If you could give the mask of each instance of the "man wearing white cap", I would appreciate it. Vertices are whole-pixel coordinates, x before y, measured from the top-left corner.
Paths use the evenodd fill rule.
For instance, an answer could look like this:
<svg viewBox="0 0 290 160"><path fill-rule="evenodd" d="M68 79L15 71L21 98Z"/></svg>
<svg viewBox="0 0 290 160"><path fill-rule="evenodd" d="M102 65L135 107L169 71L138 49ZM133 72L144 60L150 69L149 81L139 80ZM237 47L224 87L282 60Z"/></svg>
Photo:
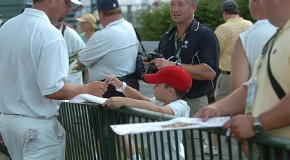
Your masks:
<svg viewBox="0 0 290 160"><path fill-rule="evenodd" d="M0 131L6 146L10 155L13 160L21 160L25 159L34 160L65 160L65 131L57 119L58 111L61 99L70 99L79 94L86 93L98 96L102 96L107 89L107 84L100 82L94 82L84 85L71 85L66 82L68 75L68 54L66 45L62 33L51 24L55 22L62 21L71 8L71 3L80 4L79 0L33 0L32 8L26 8L23 13L11 19L0 28L0 51L1 55L0 62L0 67L2 70L0 78L0 89L6 92L0 95Z"/></svg>

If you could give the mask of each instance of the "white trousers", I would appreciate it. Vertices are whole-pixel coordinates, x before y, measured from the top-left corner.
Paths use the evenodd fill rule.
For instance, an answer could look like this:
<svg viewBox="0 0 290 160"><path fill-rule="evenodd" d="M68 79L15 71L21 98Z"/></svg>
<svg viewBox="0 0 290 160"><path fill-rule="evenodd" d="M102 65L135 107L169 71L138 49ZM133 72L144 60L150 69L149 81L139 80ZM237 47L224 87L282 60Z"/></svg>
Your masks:
<svg viewBox="0 0 290 160"><path fill-rule="evenodd" d="M34 118L17 115L9 115L1 113L0 116L0 130L5 144L12 159L15 160L65 160L65 130L58 121L57 118L52 118L48 119L44 118Z"/></svg>

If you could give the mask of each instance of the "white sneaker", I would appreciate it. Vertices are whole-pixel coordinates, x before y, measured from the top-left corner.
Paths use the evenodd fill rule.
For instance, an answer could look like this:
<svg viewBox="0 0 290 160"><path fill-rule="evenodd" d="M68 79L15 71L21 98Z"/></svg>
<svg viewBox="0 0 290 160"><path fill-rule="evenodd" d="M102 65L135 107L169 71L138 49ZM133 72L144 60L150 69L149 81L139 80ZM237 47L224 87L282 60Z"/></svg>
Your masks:
<svg viewBox="0 0 290 160"><path fill-rule="evenodd" d="M208 142L205 140L204 140L203 144L203 148L204 154L210 155L208 154L210 154L210 150ZM212 148L212 154L214 155L218 155L219 154L218 151L218 146L217 145L213 145Z"/></svg>
<svg viewBox="0 0 290 160"><path fill-rule="evenodd" d="M132 156L132 160L137 160L137 156L138 156L138 159L141 160L141 158L139 154L137 155L136 154Z"/></svg>

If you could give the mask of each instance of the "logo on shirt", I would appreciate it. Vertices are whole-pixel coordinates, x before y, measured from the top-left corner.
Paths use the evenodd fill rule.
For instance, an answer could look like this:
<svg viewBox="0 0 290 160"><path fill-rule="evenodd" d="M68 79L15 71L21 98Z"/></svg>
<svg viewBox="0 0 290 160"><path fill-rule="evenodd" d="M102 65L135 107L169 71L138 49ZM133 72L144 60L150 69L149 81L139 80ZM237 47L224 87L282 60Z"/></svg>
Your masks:
<svg viewBox="0 0 290 160"><path fill-rule="evenodd" d="M182 48L188 48L188 44L189 42L188 41L184 41L184 45L183 43Z"/></svg>

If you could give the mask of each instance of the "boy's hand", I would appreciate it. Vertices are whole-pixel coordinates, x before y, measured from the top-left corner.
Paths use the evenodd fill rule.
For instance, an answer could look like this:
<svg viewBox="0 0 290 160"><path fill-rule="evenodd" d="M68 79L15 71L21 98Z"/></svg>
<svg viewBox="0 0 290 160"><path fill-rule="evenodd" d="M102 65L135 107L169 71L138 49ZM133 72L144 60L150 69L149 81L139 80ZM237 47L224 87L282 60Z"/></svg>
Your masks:
<svg viewBox="0 0 290 160"><path fill-rule="evenodd" d="M113 109L123 107L121 106L125 106L125 97L112 97L110 98L101 105L105 106L109 106L108 107Z"/></svg>
<svg viewBox="0 0 290 160"><path fill-rule="evenodd" d="M109 76L107 76L105 80L105 83L110 84L111 84L117 88L118 88L122 87L123 83L116 77L111 75Z"/></svg>

